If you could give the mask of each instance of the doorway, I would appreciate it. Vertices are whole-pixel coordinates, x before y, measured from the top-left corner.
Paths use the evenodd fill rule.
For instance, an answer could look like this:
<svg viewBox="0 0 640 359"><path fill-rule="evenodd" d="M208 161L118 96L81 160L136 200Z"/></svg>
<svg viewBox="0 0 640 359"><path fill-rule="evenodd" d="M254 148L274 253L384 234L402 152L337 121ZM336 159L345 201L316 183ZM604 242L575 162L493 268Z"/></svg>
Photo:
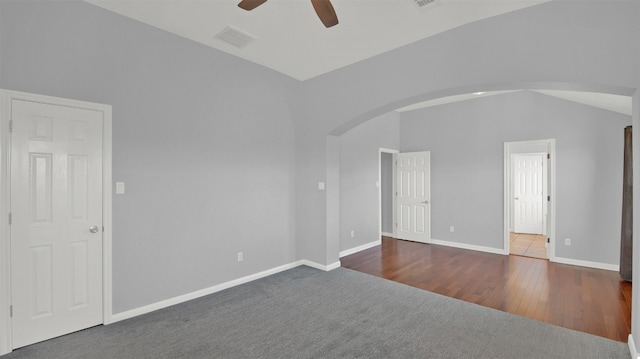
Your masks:
<svg viewBox="0 0 640 359"><path fill-rule="evenodd" d="M504 152L504 204L505 208L504 229L505 233L504 248L505 254L510 254L545 259L552 259L554 254L554 209L555 172L554 167L555 143L554 139L544 140L522 141L505 143Z"/></svg>
<svg viewBox="0 0 640 359"><path fill-rule="evenodd" d="M111 322L111 106L2 90L0 94L3 102L0 135L2 139L0 185L2 198L0 212L9 216L9 222L0 226L3 235L0 244L2 263L8 263L0 269L0 308L8 308L8 312L0 311L0 322L4 323L0 329L0 354L8 353L13 349L89 327Z"/></svg>
<svg viewBox="0 0 640 359"><path fill-rule="evenodd" d="M379 194L380 232L381 236L395 237L395 197L394 193L395 185L395 155L398 151L389 149L379 148L379 183L378 181Z"/></svg>

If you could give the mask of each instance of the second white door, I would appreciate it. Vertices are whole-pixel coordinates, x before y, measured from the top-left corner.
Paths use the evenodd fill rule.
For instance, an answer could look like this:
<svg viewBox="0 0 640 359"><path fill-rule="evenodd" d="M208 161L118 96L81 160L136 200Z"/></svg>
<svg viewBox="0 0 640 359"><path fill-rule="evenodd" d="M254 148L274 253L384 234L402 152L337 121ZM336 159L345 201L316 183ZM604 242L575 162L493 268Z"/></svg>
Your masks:
<svg viewBox="0 0 640 359"><path fill-rule="evenodd" d="M521 154L517 155L513 155L514 162L514 179L513 183L514 191L514 232L520 233L543 234L544 214L544 174L543 168L545 159L543 154Z"/></svg>
<svg viewBox="0 0 640 359"><path fill-rule="evenodd" d="M430 152L425 152L401 153L397 154L397 186L396 190L397 198L397 224L397 237L401 239L430 243L430 211L431 207L430 198Z"/></svg>

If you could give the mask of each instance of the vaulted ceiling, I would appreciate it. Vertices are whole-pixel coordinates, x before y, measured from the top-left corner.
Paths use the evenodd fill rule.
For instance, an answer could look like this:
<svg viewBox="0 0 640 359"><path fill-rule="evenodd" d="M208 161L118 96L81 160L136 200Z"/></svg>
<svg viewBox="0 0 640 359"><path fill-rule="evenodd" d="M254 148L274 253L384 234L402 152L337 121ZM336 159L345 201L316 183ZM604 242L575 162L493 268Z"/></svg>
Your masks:
<svg viewBox="0 0 640 359"><path fill-rule="evenodd" d="M239 0L85 0L95 5L270 68L299 80L305 80L465 24L498 15L543 3L550 0L331 0L340 24L326 29L318 18L309 0L270 0L251 11L246 11L238 7ZM221 40L215 36L229 26L246 33L256 39L242 49ZM422 8L416 3L426 3Z"/></svg>
<svg viewBox="0 0 640 359"><path fill-rule="evenodd" d="M477 21L546 2L551 0L331 0L340 24L326 29L317 17L310 0L270 0L251 11L245 11L237 6L240 0L84 0L92 4L269 68L299 80L306 80L471 22ZM569 91L541 91L544 94L625 114L631 115L631 98L625 96ZM476 98L478 94L464 94L429 101L397 110L402 111ZM230 31L231 41L248 40L239 47L217 37L224 31ZM504 90L479 94L486 96L504 93Z"/></svg>

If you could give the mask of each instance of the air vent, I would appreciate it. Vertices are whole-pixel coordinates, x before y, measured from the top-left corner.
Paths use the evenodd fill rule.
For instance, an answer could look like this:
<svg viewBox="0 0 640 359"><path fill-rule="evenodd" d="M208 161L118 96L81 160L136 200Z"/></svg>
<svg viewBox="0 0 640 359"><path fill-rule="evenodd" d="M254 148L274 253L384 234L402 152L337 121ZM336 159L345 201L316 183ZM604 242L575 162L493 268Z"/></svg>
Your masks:
<svg viewBox="0 0 640 359"><path fill-rule="evenodd" d="M426 6L435 2L435 0L413 0L413 1L418 8L422 8Z"/></svg>
<svg viewBox="0 0 640 359"><path fill-rule="evenodd" d="M243 31L232 26L227 26L220 32L213 37L234 46L241 49L245 47L257 39L257 37L249 33Z"/></svg>

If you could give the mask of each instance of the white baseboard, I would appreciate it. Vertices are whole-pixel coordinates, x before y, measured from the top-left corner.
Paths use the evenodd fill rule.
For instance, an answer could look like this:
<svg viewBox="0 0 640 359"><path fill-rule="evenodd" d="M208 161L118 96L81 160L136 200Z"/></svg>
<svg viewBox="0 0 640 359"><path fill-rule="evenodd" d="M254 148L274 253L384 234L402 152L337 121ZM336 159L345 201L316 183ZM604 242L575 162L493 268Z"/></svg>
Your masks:
<svg viewBox="0 0 640 359"><path fill-rule="evenodd" d="M304 265L317 269L325 271L330 271L337 268L341 267L341 262L337 261L328 265L322 265L318 263L307 260L301 260L295 263L298 263L298 265Z"/></svg>
<svg viewBox="0 0 640 359"><path fill-rule="evenodd" d="M374 247L378 245L381 245L381 239L376 241L375 241L349 249L339 252L339 257L341 258L361 251Z"/></svg>
<svg viewBox="0 0 640 359"><path fill-rule="evenodd" d="M340 267L341 265L339 261L326 266L307 260L301 260L273 268L257 273L233 280L217 285L182 295L134 309L112 315L109 324L138 316L191 300L196 299L211 294L265 277L287 270L303 265L315 268L320 270L327 271Z"/></svg>
<svg viewBox="0 0 640 359"><path fill-rule="evenodd" d="M573 265L592 268L599 269L614 271L619 271L619 265L608 264L604 263L586 261L567 258L556 257L550 261L554 262L558 262L557 263Z"/></svg>
<svg viewBox="0 0 640 359"><path fill-rule="evenodd" d="M463 243L444 241L435 239L431 239L431 244L441 245L446 246L458 248L478 251L490 253L505 255L504 249L473 245Z"/></svg>
<svg viewBox="0 0 640 359"><path fill-rule="evenodd" d="M394 235L395 234L386 232L381 232L382 236L392 237L393 239Z"/></svg>
<svg viewBox="0 0 640 359"><path fill-rule="evenodd" d="M629 334L628 341L628 345L632 359L640 359L640 356L635 345L632 334Z"/></svg>

